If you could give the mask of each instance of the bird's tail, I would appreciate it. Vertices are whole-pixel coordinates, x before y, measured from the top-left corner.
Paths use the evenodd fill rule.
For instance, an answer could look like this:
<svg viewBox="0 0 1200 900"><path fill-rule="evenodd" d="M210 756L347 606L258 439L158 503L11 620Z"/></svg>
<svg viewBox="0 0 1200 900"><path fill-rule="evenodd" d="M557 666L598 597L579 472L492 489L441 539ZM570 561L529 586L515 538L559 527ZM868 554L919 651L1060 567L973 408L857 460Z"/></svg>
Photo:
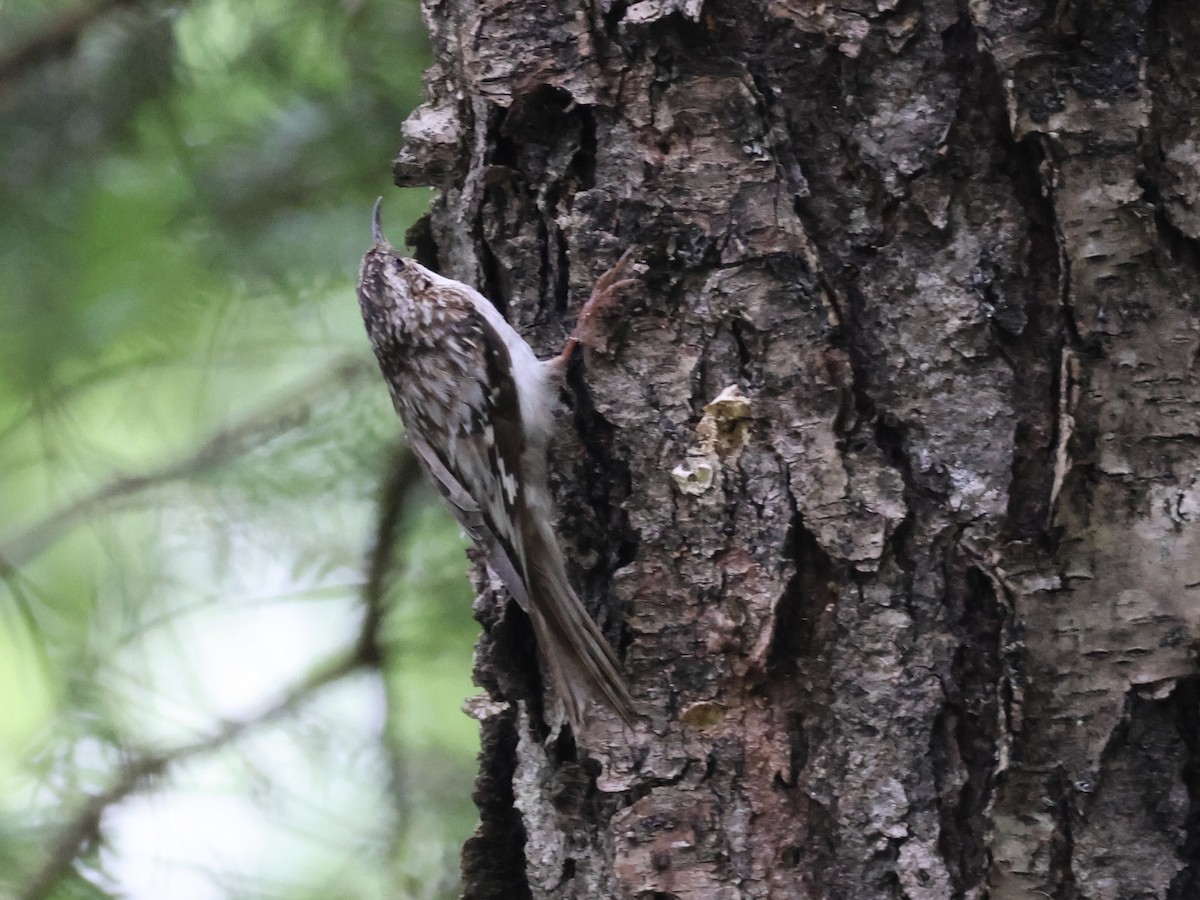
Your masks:
<svg viewBox="0 0 1200 900"><path fill-rule="evenodd" d="M632 728L635 718L633 702L619 670L619 664L610 646L569 584L562 555L553 534L547 534L544 527L535 526L524 537L530 615L538 645L544 655L555 687L574 729L578 733L585 719L588 702L596 700L612 709Z"/></svg>

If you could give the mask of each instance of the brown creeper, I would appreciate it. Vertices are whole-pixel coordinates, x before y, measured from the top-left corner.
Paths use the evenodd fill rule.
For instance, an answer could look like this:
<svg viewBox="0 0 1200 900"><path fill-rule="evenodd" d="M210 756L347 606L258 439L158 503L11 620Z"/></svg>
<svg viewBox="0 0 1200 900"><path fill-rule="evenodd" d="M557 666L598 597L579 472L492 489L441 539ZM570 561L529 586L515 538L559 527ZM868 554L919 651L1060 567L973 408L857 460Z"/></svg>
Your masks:
<svg viewBox="0 0 1200 900"><path fill-rule="evenodd" d="M557 692L577 733L590 700L601 700L630 723L634 710L613 652L568 582L563 555L552 526L553 506L545 475L547 446L561 378L574 347L586 337L596 310L629 281L620 279L628 265L628 252L599 282L562 354L544 363L487 299L467 285L441 276L398 253L383 236L379 221L380 198L373 211L373 245L362 260L357 292L367 331L396 409L404 423L408 442L442 493L459 523L485 554L490 567L529 616Z"/></svg>

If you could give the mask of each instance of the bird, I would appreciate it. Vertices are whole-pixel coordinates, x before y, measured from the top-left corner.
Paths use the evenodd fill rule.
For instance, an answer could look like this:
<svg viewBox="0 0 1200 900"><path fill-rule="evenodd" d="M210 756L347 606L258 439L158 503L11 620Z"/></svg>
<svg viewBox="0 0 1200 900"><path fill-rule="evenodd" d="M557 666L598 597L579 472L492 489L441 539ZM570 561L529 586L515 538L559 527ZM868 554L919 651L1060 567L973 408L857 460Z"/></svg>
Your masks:
<svg viewBox="0 0 1200 900"><path fill-rule="evenodd" d="M547 445L554 427L554 411L568 362L579 345L593 340L598 312L611 303L615 294L631 285L629 250L598 281L560 355L542 361L490 301L470 285L442 276L398 252L387 240L380 224L381 197L372 210L372 245L363 257L356 292L369 339L411 448L464 531L480 549L488 565L529 619L552 683L576 735L585 726L592 702L605 705L631 727L637 715L616 656L568 580L564 555L554 527L554 504L547 480Z"/></svg>

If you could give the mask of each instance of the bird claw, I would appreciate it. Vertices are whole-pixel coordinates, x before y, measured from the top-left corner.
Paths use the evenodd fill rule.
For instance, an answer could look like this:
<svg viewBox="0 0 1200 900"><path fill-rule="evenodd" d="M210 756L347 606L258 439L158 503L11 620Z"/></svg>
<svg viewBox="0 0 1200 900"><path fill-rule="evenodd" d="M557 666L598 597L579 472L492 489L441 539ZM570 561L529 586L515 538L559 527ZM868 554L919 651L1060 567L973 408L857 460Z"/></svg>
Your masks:
<svg viewBox="0 0 1200 900"><path fill-rule="evenodd" d="M633 254L633 248L628 248L621 256L597 281L592 293L593 299L598 294L603 294L618 288L623 284L631 284L633 279L618 280L629 269Z"/></svg>
<svg viewBox="0 0 1200 900"><path fill-rule="evenodd" d="M575 328L560 357L561 364L565 365L577 345L582 344L587 347L593 347L597 334L596 317L604 309L611 305L618 293L636 284L637 278L624 277L629 271L633 257L633 248L629 248L622 255L596 282L590 297L581 310Z"/></svg>

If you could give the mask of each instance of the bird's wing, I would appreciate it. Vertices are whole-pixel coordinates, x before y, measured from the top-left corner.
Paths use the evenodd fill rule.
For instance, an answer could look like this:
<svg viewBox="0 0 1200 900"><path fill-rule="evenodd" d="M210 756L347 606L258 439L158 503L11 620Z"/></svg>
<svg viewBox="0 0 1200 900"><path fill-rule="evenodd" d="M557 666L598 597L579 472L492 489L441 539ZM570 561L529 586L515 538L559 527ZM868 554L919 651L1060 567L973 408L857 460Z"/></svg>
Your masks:
<svg viewBox="0 0 1200 900"><path fill-rule="evenodd" d="M440 422L425 421L410 433L410 444L446 497L453 514L470 537L486 551L492 568L523 609L529 610L529 593L523 576L524 558L520 530L513 524L521 518L524 496L520 470L524 443L517 389L511 373L507 346L485 318L473 312L460 324L459 345L476 357L462 367L449 414Z"/></svg>
<svg viewBox="0 0 1200 900"><path fill-rule="evenodd" d="M413 446L443 490L460 522L489 555L489 564L530 618L559 696L577 729L583 722L589 700L602 700L628 722L633 722L633 703L620 675L616 657L569 583L563 556L552 527L552 506L541 471L522 468L526 445L519 390L507 344L484 315L470 315L460 327L469 327L469 334L458 334L461 344L479 355L461 369L460 392L446 423L424 422L426 431L439 428L438 439Z"/></svg>

